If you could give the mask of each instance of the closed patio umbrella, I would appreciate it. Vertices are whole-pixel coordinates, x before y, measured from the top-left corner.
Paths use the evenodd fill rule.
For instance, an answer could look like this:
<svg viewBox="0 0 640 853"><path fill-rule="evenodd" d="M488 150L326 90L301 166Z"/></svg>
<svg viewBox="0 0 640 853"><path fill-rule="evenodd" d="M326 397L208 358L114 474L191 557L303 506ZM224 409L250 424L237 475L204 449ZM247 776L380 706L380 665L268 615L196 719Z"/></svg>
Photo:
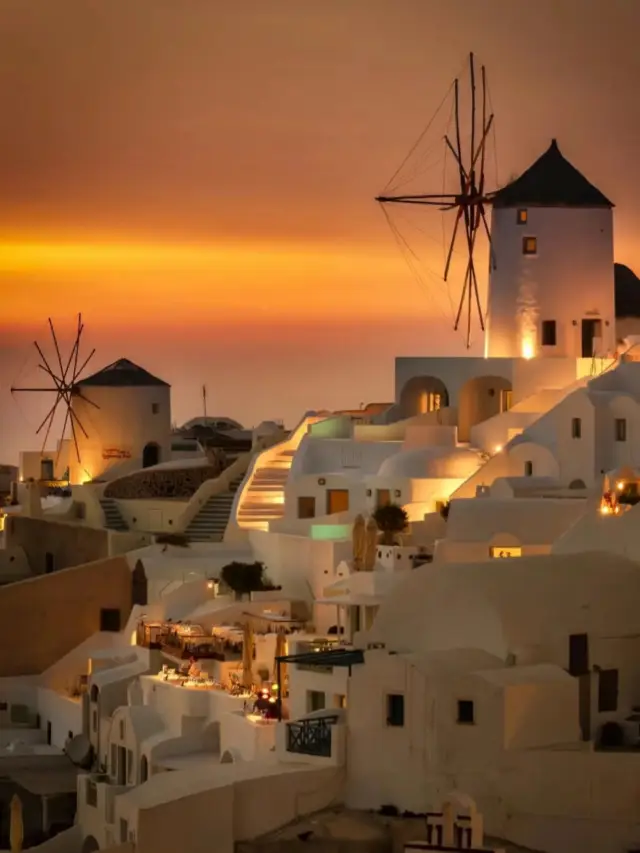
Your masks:
<svg viewBox="0 0 640 853"><path fill-rule="evenodd" d="M371 515L366 524L366 541L363 565L364 571L373 571L377 556L379 529L374 517Z"/></svg>
<svg viewBox="0 0 640 853"><path fill-rule="evenodd" d="M243 656L242 654L243 668L242 683L245 688L250 689L253 683L253 653L254 637L252 627L247 620L243 627Z"/></svg>
<svg viewBox="0 0 640 853"><path fill-rule="evenodd" d="M278 675L276 658L284 656L286 653L286 640L285 636L282 632L278 632L276 636L276 640L274 658L274 664L273 679L278 685L279 692L283 691L281 681L284 682L286 673L286 663L280 663L280 680L278 680Z"/></svg>
<svg viewBox="0 0 640 853"><path fill-rule="evenodd" d="M22 803L18 795L14 794L10 804L10 845L11 853L19 853L23 850L24 833L23 814Z"/></svg>
<svg viewBox="0 0 640 853"><path fill-rule="evenodd" d="M365 556L366 544L366 524L363 514L358 514L354 521L352 531L352 547L353 567L354 571L362 571Z"/></svg>

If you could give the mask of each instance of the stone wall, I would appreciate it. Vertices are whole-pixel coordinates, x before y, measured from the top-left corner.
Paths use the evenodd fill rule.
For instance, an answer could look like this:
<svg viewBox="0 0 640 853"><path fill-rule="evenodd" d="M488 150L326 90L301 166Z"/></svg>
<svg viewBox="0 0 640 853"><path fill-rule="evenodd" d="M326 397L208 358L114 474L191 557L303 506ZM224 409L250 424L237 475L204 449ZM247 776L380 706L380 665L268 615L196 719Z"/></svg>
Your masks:
<svg viewBox="0 0 640 853"><path fill-rule="evenodd" d="M121 627L125 625L132 608L132 573L125 557L115 557L17 582L0 587L0 623L2 634L0 645L0 671L4 677L40 674L101 629L101 609L119 610Z"/></svg>
<svg viewBox="0 0 640 853"><path fill-rule="evenodd" d="M163 468L142 470L116 480L107 485L104 494L107 498L120 499L190 498L202 484L208 480L217 478L228 465L229 460L224 454L207 452L208 463L197 467L187 466L179 468Z"/></svg>
<svg viewBox="0 0 640 853"><path fill-rule="evenodd" d="M107 529L92 528L75 523L52 521L41 518L33 518L25 516L8 516L5 523L5 539L7 549L22 547L28 561L32 574L37 575L68 568L103 559L108 556L109 536Z"/></svg>

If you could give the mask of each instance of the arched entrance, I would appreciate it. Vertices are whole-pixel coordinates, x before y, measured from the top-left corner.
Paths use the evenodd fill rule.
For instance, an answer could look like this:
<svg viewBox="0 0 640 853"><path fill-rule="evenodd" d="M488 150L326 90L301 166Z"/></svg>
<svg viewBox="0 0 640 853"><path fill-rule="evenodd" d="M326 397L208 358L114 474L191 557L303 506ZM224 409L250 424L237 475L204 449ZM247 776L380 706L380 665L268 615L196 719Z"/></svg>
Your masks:
<svg viewBox="0 0 640 853"><path fill-rule="evenodd" d="M467 381L460 390L458 404L458 440L467 443L470 439L470 432L472 427L496 415L508 410L511 406L512 384L507 378L496 376L479 376Z"/></svg>
<svg viewBox="0 0 640 853"><path fill-rule="evenodd" d="M93 836L89 835L84 839L81 850L82 850L82 853L95 853L100 850L97 840Z"/></svg>
<svg viewBox="0 0 640 853"><path fill-rule="evenodd" d="M407 418L449 407L449 396L447 388L442 380L433 376L419 376L411 379L404 385L400 394L399 403L403 417Z"/></svg>
<svg viewBox="0 0 640 853"><path fill-rule="evenodd" d="M146 573L142 561L138 560L135 565L132 575L132 605L137 605L146 606L148 602L148 590Z"/></svg>
<svg viewBox="0 0 640 853"><path fill-rule="evenodd" d="M145 468L151 467L160 463L160 448L158 444L150 441L144 448L142 454L142 467Z"/></svg>

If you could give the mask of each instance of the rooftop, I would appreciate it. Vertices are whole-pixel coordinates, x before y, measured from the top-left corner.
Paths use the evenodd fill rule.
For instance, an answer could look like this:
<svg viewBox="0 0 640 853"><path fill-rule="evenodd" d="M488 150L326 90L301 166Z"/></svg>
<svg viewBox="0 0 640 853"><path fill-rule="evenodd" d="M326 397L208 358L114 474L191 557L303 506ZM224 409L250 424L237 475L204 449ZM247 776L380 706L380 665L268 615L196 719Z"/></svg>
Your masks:
<svg viewBox="0 0 640 853"><path fill-rule="evenodd" d="M94 374L79 380L76 384L80 387L147 387L158 386L169 387L168 383L156 377L144 369L127 359L121 358Z"/></svg>
<svg viewBox="0 0 640 853"><path fill-rule="evenodd" d="M499 190L492 197L493 207L537 206L542 207L582 207L586 208L613 207L614 205L571 164L561 153L556 140L553 139L547 151L536 160L522 175Z"/></svg>

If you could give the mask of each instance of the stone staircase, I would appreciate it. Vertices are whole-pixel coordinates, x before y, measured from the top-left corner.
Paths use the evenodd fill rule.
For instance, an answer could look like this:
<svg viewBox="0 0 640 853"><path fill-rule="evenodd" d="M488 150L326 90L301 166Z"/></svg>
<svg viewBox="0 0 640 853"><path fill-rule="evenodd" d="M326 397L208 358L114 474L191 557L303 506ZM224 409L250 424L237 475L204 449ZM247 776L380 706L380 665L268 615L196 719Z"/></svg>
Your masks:
<svg viewBox="0 0 640 853"><path fill-rule="evenodd" d="M229 490L213 496L202 506L186 528L185 533L189 540L194 542L201 541L222 541L230 516L236 492L244 479L244 475L242 475L231 481Z"/></svg>
<svg viewBox="0 0 640 853"><path fill-rule="evenodd" d="M122 532L129 529L121 513L117 503L113 498L106 498L104 497L99 500L104 516L106 528Z"/></svg>

